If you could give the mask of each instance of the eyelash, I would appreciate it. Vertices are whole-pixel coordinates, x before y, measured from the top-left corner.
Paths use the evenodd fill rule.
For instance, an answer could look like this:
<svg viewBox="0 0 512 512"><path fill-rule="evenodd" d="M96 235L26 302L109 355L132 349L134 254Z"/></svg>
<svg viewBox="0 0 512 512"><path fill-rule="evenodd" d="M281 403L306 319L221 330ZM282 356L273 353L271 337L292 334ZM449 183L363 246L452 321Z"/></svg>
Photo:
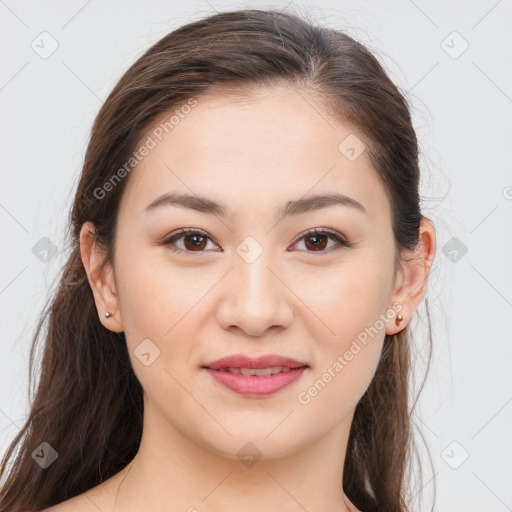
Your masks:
<svg viewBox="0 0 512 512"><path fill-rule="evenodd" d="M340 234L333 230L326 228L319 229L315 228L305 232L293 245L301 241L305 238L317 235L327 235L332 240L336 241L339 245L333 250L338 250L344 247L349 248L353 246L354 244L348 241ZM172 246L173 243L188 234L196 234L207 238L211 241L213 241L207 233L201 230L189 228L181 228L178 232L173 234L162 242L162 245L168 246L173 252L192 254L196 251L189 251L176 248ZM323 255L332 251L332 247L328 250L314 251L305 251L309 253ZM198 255L199 254L205 251L197 251Z"/></svg>

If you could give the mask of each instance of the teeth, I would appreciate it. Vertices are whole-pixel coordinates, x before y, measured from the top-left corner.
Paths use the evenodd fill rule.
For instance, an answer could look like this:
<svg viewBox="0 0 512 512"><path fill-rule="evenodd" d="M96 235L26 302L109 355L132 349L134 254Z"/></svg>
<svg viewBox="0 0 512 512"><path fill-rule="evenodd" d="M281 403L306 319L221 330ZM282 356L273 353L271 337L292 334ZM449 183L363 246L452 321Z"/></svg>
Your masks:
<svg viewBox="0 0 512 512"><path fill-rule="evenodd" d="M225 370L235 374L240 374L244 376L265 376L274 375L278 373L285 373L291 370L287 367L270 367L258 369L244 368L238 368L232 367L230 368L226 368Z"/></svg>

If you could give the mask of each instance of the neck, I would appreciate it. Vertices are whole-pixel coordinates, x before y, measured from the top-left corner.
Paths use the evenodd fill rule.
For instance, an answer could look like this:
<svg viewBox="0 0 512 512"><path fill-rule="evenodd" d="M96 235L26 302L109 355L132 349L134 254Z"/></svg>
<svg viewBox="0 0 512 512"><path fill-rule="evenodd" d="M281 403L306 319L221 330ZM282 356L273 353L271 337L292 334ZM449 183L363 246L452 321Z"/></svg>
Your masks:
<svg viewBox="0 0 512 512"><path fill-rule="evenodd" d="M191 512L220 510L227 512L243 510L247 512L259 512L263 510L279 510L283 512L294 512L300 509L311 511L320 510L326 512L358 512L342 491L343 466L351 419L328 432L323 437L308 443L306 448L279 453L279 448L282 444L276 431L275 444L272 440L273 432L247 445L247 440L228 439L233 452L220 453L205 444L206 439L190 439L185 433L172 426L149 406L145 410L144 430L138 454L123 471L124 475L116 492L114 512L126 512L148 510L159 512L178 510Z"/></svg>

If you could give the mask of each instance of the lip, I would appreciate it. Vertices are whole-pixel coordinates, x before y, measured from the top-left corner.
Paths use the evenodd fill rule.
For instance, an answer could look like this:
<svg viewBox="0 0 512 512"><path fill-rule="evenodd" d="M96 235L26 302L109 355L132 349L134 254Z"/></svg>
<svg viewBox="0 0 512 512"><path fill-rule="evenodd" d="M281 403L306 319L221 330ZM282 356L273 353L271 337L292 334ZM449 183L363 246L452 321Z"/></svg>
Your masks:
<svg viewBox="0 0 512 512"><path fill-rule="evenodd" d="M204 368L216 381L239 394L247 396L268 396L278 391L287 386L299 378L299 377L308 367L302 367L291 369L287 372L268 376L246 376L235 374L222 370L215 370L208 368Z"/></svg>
<svg viewBox="0 0 512 512"><path fill-rule="evenodd" d="M279 367L298 368L300 367L307 366L307 363L276 354L265 354L257 358L252 358L243 354L235 354L204 364L202 367L214 370L226 369L232 367L239 367L255 369L275 366Z"/></svg>
<svg viewBox="0 0 512 512"><path fill-rule="evenodd" d="M291 358L274 354L267 354L256 358L252 358L242 354L235 354L237 355L228 356L206 364L203 367L216 381L237 393L242 395L259 397L273 394L297 380L309 366L305 363ZM235 367L251 368L253 369L271 367L270 366L291 368L289 371L267 376L245 376L229 372L226 368Z"/></svg>

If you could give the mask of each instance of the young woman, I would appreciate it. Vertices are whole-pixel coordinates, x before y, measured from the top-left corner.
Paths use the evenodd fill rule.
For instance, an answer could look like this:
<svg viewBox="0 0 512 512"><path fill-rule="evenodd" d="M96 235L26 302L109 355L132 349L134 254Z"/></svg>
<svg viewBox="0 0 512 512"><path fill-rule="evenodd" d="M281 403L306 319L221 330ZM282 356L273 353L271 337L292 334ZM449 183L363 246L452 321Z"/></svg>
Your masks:
<svg viewBox="0 0 512 512"><path fill-rule="evenodd" d="M39 381L28 420L3 459L0 511L240 511L408 511L408 470L411 461L410 320L424 298L435 251L435 226L420 212L418 146L406 100L368 49L342 32L318 26L291 13L257 10L221 12L173 31L154 45L126 72L103 105L95 121L70 217L70 253L57 289L38 324L34 346L47 319ZM15 458L8 474L7 461Z"/></svg>

